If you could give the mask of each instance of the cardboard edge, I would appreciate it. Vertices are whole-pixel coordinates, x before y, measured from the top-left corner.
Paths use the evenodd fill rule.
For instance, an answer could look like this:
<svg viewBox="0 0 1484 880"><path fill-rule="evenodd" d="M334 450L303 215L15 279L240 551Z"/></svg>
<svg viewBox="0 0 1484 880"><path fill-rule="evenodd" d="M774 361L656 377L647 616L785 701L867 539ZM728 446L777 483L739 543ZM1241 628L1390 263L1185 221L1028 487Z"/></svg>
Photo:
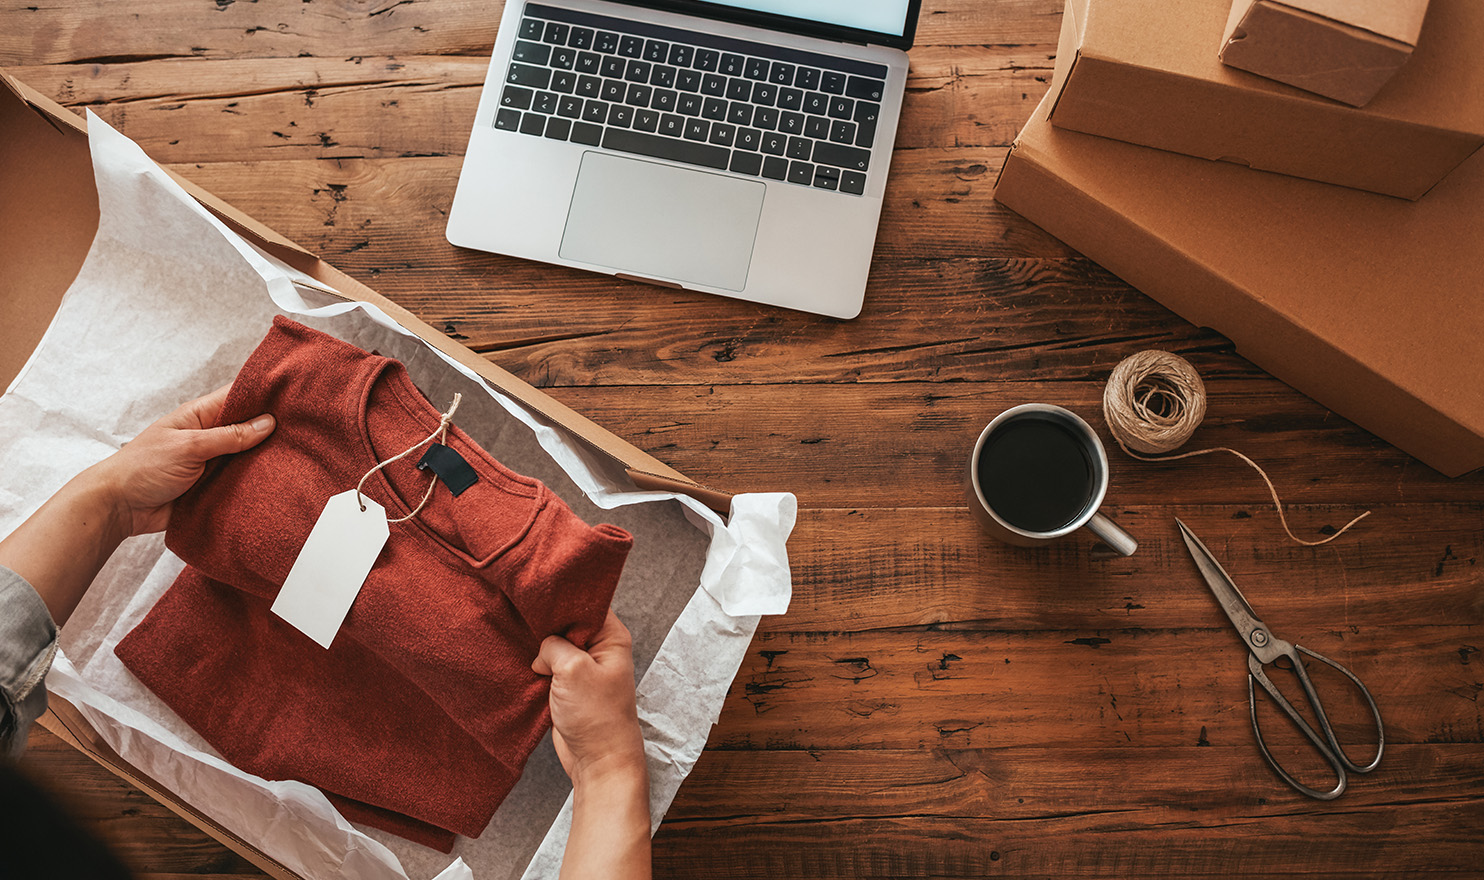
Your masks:
<svg viewBox="0 0 1484 880"><path fill-rule="evenodd" d="M306 880L303 876L291 870L196 808L127 762L107 744L77 708L68 701L54 694L48 694L48 711L37 721L42 727L121 779L144 792L156 801L276 880Z"/></svg>

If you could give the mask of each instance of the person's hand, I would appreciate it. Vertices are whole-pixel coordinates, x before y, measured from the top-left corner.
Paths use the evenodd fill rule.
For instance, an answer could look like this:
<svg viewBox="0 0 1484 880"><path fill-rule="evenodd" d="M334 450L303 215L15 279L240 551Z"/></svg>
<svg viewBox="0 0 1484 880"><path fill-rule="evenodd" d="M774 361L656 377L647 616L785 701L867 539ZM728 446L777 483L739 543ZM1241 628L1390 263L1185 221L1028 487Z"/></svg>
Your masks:
<svg viewBox="0 0 1484 880"><path fill-rule="evenodd" d="M632 636L610 608L604 623L586 652L557 635L546 638L532 667L536 673L552 677L550 696L554 746L575 788L608 776L645 773L644 747L637 716L632 654Z"/></svg>
<svg viewBox="0 0 1484 880"><path fill-rule="evenodd" d="M113 455L86 471L84 477L93 482L113 506L129 536L161 531L167 526L174 501L195 484L212 458L250 449L271 434L276 424L272 416L263 414L245 423L213 427L231 386L224 386L211 394L187 403L152 424Z"/></svg>

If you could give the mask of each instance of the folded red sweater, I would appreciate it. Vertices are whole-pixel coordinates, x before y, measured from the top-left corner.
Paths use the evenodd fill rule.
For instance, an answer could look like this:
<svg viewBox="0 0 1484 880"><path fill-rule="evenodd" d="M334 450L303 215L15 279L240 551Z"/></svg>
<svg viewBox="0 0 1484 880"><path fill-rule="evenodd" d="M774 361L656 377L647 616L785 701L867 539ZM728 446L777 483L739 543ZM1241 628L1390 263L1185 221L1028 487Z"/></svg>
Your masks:
<svg viewBox="0 0 1484 880"><path fill-rule="evenodd" d="M477 837L521 773L525 761L548 729L547 680L529 669L544 637L558 633L583 646L601 626L632 540L626 531L610 525L587 526L542 483L507 470L454 425L445 441L472 465L479 480L456 497L441 483L418 516L397 524L330 648L324 649L268 610L328 497L355 487L367 470L432 434L441 415L415 388L401 365L280 317L235 380L218 421L228 425L268 411L278 419L274 435L253 450L214 462L200 482L176 503L165 541L189 566L137 627L120 642L115 653L139 679L236 766L266 778L301 780L321 788L348 817L448 851L454 833ZM376 472L362 490L396 519L416 508L431 478L413 455Z"/></svg>

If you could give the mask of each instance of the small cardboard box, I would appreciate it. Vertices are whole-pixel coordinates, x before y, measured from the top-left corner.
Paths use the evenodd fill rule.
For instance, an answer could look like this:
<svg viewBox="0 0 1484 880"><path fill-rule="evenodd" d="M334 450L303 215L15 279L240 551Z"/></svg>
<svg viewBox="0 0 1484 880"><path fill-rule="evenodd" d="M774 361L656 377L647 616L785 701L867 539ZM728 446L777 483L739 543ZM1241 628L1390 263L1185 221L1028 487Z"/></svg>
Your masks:
<svg viewBox="0 0 1484 880"><path fill-rule="evenodd" d="M1231 9L1219 57L1226 64L1355 106L1365 106L1409 59L1418 41L1429 0L1235 0Z"/></svg>
<svg viewBox="0 0 1484 880"><path fill-rule="evenodd" d="M0 242L4 242L5 258L0 261L0 392L11 384L45 334L65 293L82 266L99 224L99 207L84 120L0 71ZM732 496L697 484L435 330L410 313L185 180L175 178L196 199L243 238L352 299L373 303L403 326L470 369L508 396L563 428L603 460L614 464L640 488L686 494L726 516ZM76 707L53 694L41 725L118 776L125 779L274 878L300 880L294 872L119 756Z"/></svg>
<svg viewBox="0 0 1484 880"><path fill-rule="evenodd" d="M1418 199L1484 144L1484 5L1476 0L1434 0L1415 54L1381 94L1365 108L1355 108L1222 64L1217 54L1229 9L1229 0L1068 0L1053 84L1052 123L1058 127L1182 153L1409 199Z"/></svg>
<svg viewBox="0 0 1484 880"><path fill-rule="evenodd" d="M995 198L1192 322L1226 334L1246 358L1307 395L1447 475L1456 476L1484 465L1484 384L1478 380L1484 357L1484 207L1484 152L1470 159L1423 200L1416 203L1198 159L1054 128L1046 119L1053 96L1048 96L1016 140L998 179Z"/></svg>

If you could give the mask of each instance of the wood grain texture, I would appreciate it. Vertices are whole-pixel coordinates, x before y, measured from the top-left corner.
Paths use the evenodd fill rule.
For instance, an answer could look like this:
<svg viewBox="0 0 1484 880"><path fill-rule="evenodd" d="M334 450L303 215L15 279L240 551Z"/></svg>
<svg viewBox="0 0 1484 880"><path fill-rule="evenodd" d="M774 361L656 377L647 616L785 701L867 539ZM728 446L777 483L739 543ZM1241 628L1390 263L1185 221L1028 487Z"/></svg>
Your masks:
<svg viewBox="0 0 1484 880"><path fill-rule="evenodd" d="M1062 0L926 0L864 310L849 323L453 248L442 236L502 4L461 0L53 0L0 6L0 66L69 107L99 114L175 170L309 248L455 338L695 479L731 490L793 490L802 504L790 551L796 593L789 614L763 620L708 745L655 838L656 876L680 878L1258 877L1484 877L1484 475L1448 480L1254 368L1221 335L1190 325L992 201L993 184L1012 138L1049 86ZM1136 462L1113 448L1108 511L1142 541L1137 556L1116 559L1083 537L1028 551L998 544L979 533L966 512L962 472L979 428L1004 407L1031 400L1056 401L1083 413L1106 438L1099 402L1107 372L1124 356L1152 346L1182 353L1207 377L1212 406L1193 444L1239 448L1268 468L1298 534L1317 538L1368 508L1373 515L1333 544L1305 549L1286 540L1258 476L1227 455L1161 464ZM1204 537L1275 631L1349 664L1377 694L1389 739L1383 765L1332 804L1303 800L1262 763L1250 730L1241 651L1173 530L1178 515ZM240 859L44 732L34 733L27 760L146 879L260 877Z"/></svg>

